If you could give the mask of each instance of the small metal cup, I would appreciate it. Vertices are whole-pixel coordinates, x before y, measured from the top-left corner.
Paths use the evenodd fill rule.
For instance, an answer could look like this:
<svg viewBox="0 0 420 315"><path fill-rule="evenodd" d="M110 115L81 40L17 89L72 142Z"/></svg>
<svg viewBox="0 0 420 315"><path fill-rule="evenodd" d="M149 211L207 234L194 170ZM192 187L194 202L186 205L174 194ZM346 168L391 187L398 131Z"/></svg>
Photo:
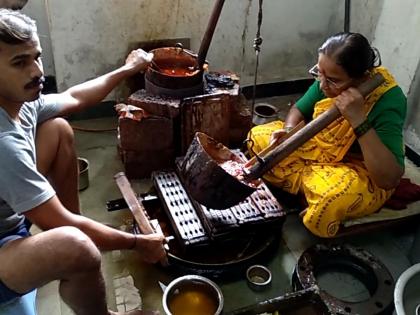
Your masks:
<svg viewBox="0 0 420 315"><path fill-rule="evenodd" d="M257 291L261 291L267 288L271 285L272 276L270 270L264 266L260 265L253 265L248 268L246 274L247 282L249 287L253 290Z"/></svg>

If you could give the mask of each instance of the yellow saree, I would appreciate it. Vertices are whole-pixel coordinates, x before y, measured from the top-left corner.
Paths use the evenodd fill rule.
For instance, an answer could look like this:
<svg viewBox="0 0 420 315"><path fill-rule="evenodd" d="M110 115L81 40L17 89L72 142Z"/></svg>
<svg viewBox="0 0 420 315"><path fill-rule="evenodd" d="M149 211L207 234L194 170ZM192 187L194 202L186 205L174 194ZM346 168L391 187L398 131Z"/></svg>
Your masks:
<svg viewBox="0 0 420 315"><path fill-rule="evenodd" d="M342 221L367 215L378 210L390 196L392 192L378 188L370 178L363 162L349 158L343 159L349 149L356 139L354 132L350 125L344 118L340 117L282 161L270 171L264 175L264 179L290 193L296 194L300 191L304 193L308 205L306 213L303 218L304 225L313 233L321 237L333 237L337 232ZM252 128L248 135L254 142L253 150L257 153L268 146L270 137L273 132L283 127L283 121L276 121L271 123ZM388 71L382 67L377 67L371 74L380 73L385 77L385 82L366 97L365 105L366 113L370 111L381 96L397 84ZM318 116L333 105L334 99L326 98L315 104L313 118Z"/></svg>

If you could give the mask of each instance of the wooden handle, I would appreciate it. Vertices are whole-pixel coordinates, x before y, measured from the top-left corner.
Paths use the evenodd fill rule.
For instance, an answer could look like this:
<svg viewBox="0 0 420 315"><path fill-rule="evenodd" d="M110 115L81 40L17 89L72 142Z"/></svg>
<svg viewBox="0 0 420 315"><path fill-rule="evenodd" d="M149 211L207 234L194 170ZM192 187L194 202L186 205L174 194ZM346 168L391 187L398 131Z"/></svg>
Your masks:
<svg viewBox="0 0 420 315"><path fill-rule="evenodd" d="M119 172L114 177L124 199L133 215L135 220L139 227L140 231L144 234L151 234L156 232L151 225L148 218L146 216L146 211L144 207L135 194L124 172Z"/></svg>
<svg viewBox="0 0 420 315"><path fill-rule="evenodd" d="M298 131L292 136L284 141L268 154L267 154L263 163L257 162L250 168L249 173L245 175L247 181L260 178L265 173L296 150L298 148L330 124L335 120L340 117L340 113L336 106L332 106L332 107L320 115ZM359 92L365 97L369 94L385 81L385 80L381 74L375 74L373 77L359 85L358 88Z"/></svg>
<svg viewBox="0 0 420 315"><path fill-rule="evenodd" d="M198 56L197 60L200 72L201 71L203 71L203 66L205 62L206 57L215 29L221 13L225 0L216 0L210 19L208 23L206 31L204 35L199 49Z"/></svg>
<svg viewBox="0 0 420 315"><path fill-rule="evenodd" d="M146 215L146 211L142 203L135 194L124 172L119 172L114 177L123 197L127 204L135 220L139 227L140 231L144 234L149 234L156 233L156 230L154 229ZM168 266L168 261L167 257L163 257L160 261L162 266ZM166 248L169 249L169 247Z"/></svg>
<svg viewBox="0 0 420 315"><path fill-rule="evenodd" d="M263 159L274 149L287 139L289 138L302 128L305 124L305 122L301 121L289 132L277 141L272 143L268 146L258 153L258 156ZM257 160L257 156L253 156L245 165L246 169L247 168L251 167Z"/></svg>

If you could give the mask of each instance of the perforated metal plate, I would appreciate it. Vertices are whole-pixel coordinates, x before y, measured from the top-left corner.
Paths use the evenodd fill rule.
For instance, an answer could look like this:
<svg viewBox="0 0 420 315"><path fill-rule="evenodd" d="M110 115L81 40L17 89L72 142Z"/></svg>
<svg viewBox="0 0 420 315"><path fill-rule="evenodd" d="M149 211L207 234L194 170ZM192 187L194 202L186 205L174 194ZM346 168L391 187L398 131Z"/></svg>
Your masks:
<svg viewBox="0 0 420 315"><path fill-rule="evenodd" d="M277 222L285 216L285 214L280 205L265 184L262 184L257 191L245 200L236 206L223 210L210 209L189 198L179 178L175 172L154 172L153 177L154 183L164 207L179 241L185 246L206 244L211 239L233 238L247 231L251 228L257 226L263 226Z"/></svg>
<svg viewBox="0 0 420 315"><path fill-rule="evenodd" d="M206 233L193 205L175 172L154 172L152 176L154 183L169 219L180 243L185 246L192 245L203 244L207 243L209 239Z"/></svg>
<svg viewBox="0 0 420 315"><path fill-rule="evenodd" d="M285 214L281 206L276 199L267 186L263 182L260 186L257 191L253 193L250 197L257 206L259 210L266 220L279 218L284 216Z"/></svg>
<svg viewBox="0 0 420 315"><path fill-rule="evenodd" d="M228 234L234 234L242 232L251 226L262 225L272 223L285 215L280 205L271 193L266 185L262 184L256 192L236 206L223 210L210 209L202 205L195 201L193 203L196 209L198 215L202 221L204 226L209 234L210 238L217 238L224 237Z"/></svg>

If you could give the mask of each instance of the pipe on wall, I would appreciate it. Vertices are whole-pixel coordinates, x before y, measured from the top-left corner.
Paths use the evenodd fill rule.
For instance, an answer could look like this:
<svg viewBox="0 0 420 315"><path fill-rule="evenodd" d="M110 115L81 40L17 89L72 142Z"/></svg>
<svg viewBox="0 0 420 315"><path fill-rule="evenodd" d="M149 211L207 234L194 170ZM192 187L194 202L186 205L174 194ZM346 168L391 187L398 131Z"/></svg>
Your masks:
<svg viewBox="0 0 420 315"><path fill-rule="evenodd" d="M344 26L344 32L349 32L350 30L350 18L351 4L351 0L345 0L345 9Z"/></svg>

